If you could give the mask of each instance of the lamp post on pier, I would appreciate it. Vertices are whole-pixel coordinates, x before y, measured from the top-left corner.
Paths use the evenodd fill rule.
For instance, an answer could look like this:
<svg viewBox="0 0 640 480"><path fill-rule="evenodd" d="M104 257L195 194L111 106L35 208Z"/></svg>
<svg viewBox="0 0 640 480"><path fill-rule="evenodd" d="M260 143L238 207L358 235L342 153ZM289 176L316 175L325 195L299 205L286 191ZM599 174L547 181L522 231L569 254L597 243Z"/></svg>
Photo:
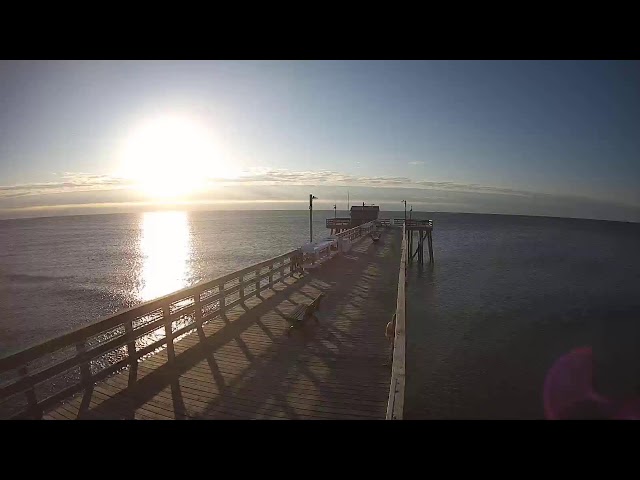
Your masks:
<svg viewBox="0 0 640 480"><path fill-rule="evenodd" d="M404 218L406 224L407 215L406 217L406 204L407 204L406 200L404 200L400 201L404 203Z"/></svg>
<svg viewBox="0 0 640 480"><path fill-rule="evenodd" d="M314 242L313 241L313 224L312 226L313 219L312 210L313 200L318 198L311 194L309 196L309 218L310 238L310 243Z"/></svg>
<svg viewBox="0 0 640 480"><path fill-rule="evenodd" d="M411 220L412 216L412 206L411 204L409 215L409 219Z"/></svg>

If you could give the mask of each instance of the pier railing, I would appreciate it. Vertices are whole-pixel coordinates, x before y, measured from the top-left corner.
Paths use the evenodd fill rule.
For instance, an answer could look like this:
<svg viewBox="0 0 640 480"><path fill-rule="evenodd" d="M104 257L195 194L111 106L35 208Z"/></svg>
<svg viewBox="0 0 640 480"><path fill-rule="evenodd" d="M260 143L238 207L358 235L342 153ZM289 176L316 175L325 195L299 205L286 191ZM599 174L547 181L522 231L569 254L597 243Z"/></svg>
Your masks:
<svg viewBox="0 0 640 480"><path fill-rule="evenodd" d="M303 253L298 249L210 281L206 281L124 311L0 359L0 418L40 418L44 409L90 386L113 373L127 367L136 368L138 360L162 348L167 347L167 362L172 364L175 358L174 342L209 320L290 276L301 269Z"/></svg>
<svg viewBox="0 0 640 480"><path fill-rule="evenodd" d="M399 272L394 337L392 366L389 397L386 416L386 420L401 420L403 415L405 384L405 358L406 338L405 334L406 316L406 297L405 293L406 285L407 257L408 257L407 246L407 236L405 226L403 225L401 257Z"/></svg>
<svg viewBox="0 0 640 480"><path fill-rule="evenodd" d="M380 219L375 221L379 226L383 226L388 227L393 226L397 227L405 225L411 227L433 227L433 221L431 220L403 219L405 218L395 218L393 219Z"/></svg>
<svg viewBox="0 0 640 480"><path fill-rule="evenodd" d="M351 217L345 217L347 218L340 217L342 218L326 218L325 223L326 228L337 228L341 229L344 228L348 229L351 224Z"/></svg>
<svg viewBox="0 0 640 480"><path fill-rule="evenodd" d="M306 265L309 263L314 264L317 262L322 262L334 257L340 253L340 250L337 244L333 245L328 244L323 247L318 249L315 253L304 253L303 259ZM374 221L373 221L352 228L333 235L329 238L340 239L347 239L351 242L366 235L375 229L376 226Z"/></svg>
<svg viewBox="0 0 640 480"><path fill-rule="evenodd" d="M375 220L367 223L354 227L350 229L334 235L334 237L339 238L346 238L352 241L371 232L371 231L375 229Z"/></svg>

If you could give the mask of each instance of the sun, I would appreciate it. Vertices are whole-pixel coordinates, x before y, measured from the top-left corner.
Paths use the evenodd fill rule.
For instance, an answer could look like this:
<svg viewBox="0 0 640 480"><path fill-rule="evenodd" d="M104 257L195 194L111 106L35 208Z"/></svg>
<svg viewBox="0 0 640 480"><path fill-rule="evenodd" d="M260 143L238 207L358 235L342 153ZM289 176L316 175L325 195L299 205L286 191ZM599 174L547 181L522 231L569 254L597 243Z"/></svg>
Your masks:
<svg viewBox="0 0 640 480"><path fill-rule="evenodd" d="M121 160L121 175L134 183L137 188L151 198L169 198L184 197L202 190L206 187L207 177L228 177L228 171L225 167L218 148L211 133L203 124L185 116L167 115L145 121L127 138Z"/></svg>

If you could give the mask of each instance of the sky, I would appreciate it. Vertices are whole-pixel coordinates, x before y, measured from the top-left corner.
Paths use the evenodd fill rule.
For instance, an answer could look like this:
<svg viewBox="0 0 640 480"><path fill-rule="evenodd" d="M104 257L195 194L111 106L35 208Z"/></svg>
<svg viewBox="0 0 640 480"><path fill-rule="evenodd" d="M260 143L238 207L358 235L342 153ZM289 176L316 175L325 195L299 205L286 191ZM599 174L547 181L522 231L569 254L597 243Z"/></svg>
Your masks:
<svg viewBox="0 0 640 480"><path fill-rule="evenodd" d="M0 218L82 213L101 213L177 207L195 209L307 209L309 192L318 197L315 209L346 208L348 191L351 203L378 203L383 210L402 210L404 199L417 210L578 217L640 222L640 61L135 61L0 61Z"/></svg>

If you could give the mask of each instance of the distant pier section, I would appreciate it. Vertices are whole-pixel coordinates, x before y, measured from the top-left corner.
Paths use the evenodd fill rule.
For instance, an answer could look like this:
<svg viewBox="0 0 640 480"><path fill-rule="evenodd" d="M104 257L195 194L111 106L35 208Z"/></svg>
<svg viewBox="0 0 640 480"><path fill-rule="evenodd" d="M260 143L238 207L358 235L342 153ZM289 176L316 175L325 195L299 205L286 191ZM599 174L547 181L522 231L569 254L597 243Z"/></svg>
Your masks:
<svg viewBox="0 0 640 480"><path fill-rule="evenodd" d="M352 206L350 210L350 217L338 217L326 219L326 228L330 229L332 234L341 232L361 225L367 223L372 222L377 220L379 215L379 206L373 205L365 205L364 202L362 206Z"/></svg>

